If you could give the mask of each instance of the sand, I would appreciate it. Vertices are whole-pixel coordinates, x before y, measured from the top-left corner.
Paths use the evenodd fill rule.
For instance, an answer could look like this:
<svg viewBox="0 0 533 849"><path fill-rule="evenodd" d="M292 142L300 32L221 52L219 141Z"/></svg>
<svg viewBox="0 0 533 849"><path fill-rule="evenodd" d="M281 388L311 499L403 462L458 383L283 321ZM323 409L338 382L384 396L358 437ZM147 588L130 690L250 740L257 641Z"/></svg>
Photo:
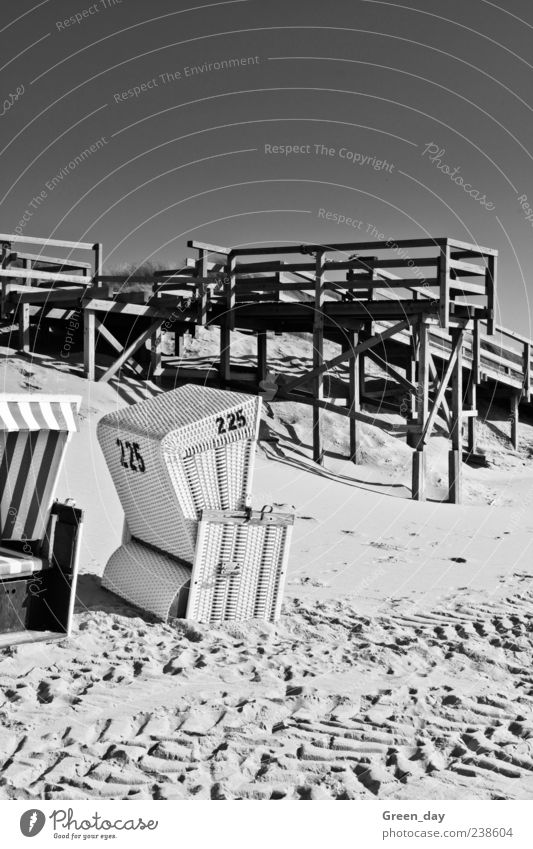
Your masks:
<svg viewBox="0 0 533 849"><path fill-rule="evenodd" d="M155 622L98 586L106 560L120 541L121 510L94 435L98 417L115 407L160 391L130 379L105 385L87 383L76 372L75 363L24 359L0 348L0 387L7 391L65 392L83 395L80 432L72 440L57 495L74 497L86 516L73 636L61 644L20 646L0 653L0 797L16 799L154 798L159 799L525 799L533 794L532 574L533 426L521 423L519 453L511 452L505 412L493 407L481 439L490 467L465 470L465 503L461 506L409 500L410 452L402 441L365 425L360 465L347 462L347 424L343 418L328 414L325 469L317 468L310 459L310 410L294 404L265 404L254 486L256 507L266 503L294 506L297 515L282 616L278 624L250 623L214 628L187 621ZM448 443L436 435L430 449L430 498L444 498ZM305 360L304 342L295 338L289 351L273 346L273 356L289 372ZM190 357L207 357L212 339L205 333L189 347ZM251 340L243 336L236 353L244 365L251 358Z"/></svg>

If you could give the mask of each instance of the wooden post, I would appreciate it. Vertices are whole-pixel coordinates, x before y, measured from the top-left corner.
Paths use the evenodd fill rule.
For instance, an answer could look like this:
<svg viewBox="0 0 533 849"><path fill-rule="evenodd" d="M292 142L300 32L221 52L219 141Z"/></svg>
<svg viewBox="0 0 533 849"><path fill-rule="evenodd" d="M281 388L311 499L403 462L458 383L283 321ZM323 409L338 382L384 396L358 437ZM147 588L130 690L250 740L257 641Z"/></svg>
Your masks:
<svg viewBox="0 0 533 849"><path fill-rule="evenodd" d="M160 324L154 331L150 337L151 343L151 378L158 386L161 381L162 350L161 352L162 332L162 328Z"/></svg>
<svg viewBox="0 0 533 849"><path fill-rule="evenodd" d="M200 299L199 304L199 322L203 327L207 321L208 293L208 287L206 283L202 282L199 285L199 295ZM208 275L208 270L207 255L205 249L201 248L198 248L198 258L196 261L195 266L196 276L202 279L202 281L206 279Z"/></svg>
<svg viewBox="0 0 533 849"><path fill-rule="evenodd" d="M231 333L226 318L221 320L220 331L220 381L222 386L226 386L230 382L231 376L231 348Z"/></svg>
<svg viewBox="0 0 533 849"><path fill-rule="evenodd" d="M258 331L257 336L257 377L258 383L266 379L267 373L267 331Z"/></svg>
<svg viewBox="0 0 533 849"><path fill-rule="evenodd" d="M443 329L448 329L450 314L450 275L449 271L450 267L450 248L446 239L446 243L441 249L438 266L439 292L439 298L440 302L439 306L440 324Z"/></svg>
<svg viewBox="0 0 533 849"><path fill-rule="evenodd" d="M485 285L487 296L487 305L489 312L489 316L487 322L487 335L494 335L495 325L495 303L496 281L497 256L489 256L487 259L487 268L485 276Z"/></svg>
<svg viewBox="0 0 533 849"><path fill-rule="evenodd" d="M453 371L452 384L452 426L450 435L452 443L452 448L449 452L449 501L456 504L461 503L462 495L462 442L463 400L463 382L462 378L463 364L463 346L464 330L453 330L452 335L453 340L457 342L457 356Z"/></svg>
<svg viewBox="0 0 533 849"><path fill-rule="evenodd" d="M320 369L323 363L324 316L323 309L324 298L322 261L323 257L323 250L317 250L316 257L314 318L313 333L313 369ZM316 402L313 406L313 458L316 463L323 465L323 451L320 427L321 411ZM313 378L313 396L315 401L323 400L323 375L321 371Z"/></svg>
<svg viewBox="0 0 533 849"><path fill-rule="evenodd" d="M473 454L477 453L477 416L470 415L468 419L468 427L467 448L468 454ZM477 386L472 379L469 386L468 397L470 410L472 411L477 409Z"/></svg>
<svg viewBox="0 0 533 849"><path fill-rule="evenodd" d="M93 310L86 308L83 311L84 337L84 377L89 380L95 381L95 347L96 343L95 328L95 314Z"/></svg>
<svg viewBox="0 0 533 849"><path fill-rule="evenodd" d="M185 340L184 337L184 333L175 330L174 335L174 354L178 357L182 357L184 353L184 344Z"/></svg>
<svg viewBox="0 0 533 849"><path fill-rule="evenodd" d="M511 439L514 451L518 450L519 438L518 428L519 426L519 410L520 392L514 391L511 396L510 405Z"/></svg>
<svg viewBox="0 0 533 849"><path fill-rule="evenodd" d="M472 365L470 378L469 395L468 399L471 411L477 409L477 387L481 381L480 360L480 344L479 321L475 320L474 325L472 339ZM475 454L477 451L477 416L470 416L468 420L468 434L467 449L469 454Z"/></svg>
<svg viewBox="0 0 533 849"><path fill-rule="evenodd" d="M361 412L360 401L360 386L359 363L359 356L350 358L349 365L348 402L349 409L357 412ZM358 463L360 456L360 431L361 423L353 418L349 418L350 453L349 458L353 463ZM351 331L345 331L349 339L343 343L343 350L347 351L352 350L358 345L358 334Z"/></svg>
<svg viewBox="0 0 533 849"><path fill-rule="evenodd" d="M236 270L235 272L237 261L235 255L230 252L228 259L228 279L226 283L226 314L225 319L228 324L229 330L233 330L235 326L236 287Z"/></svg>
<svg viewBox="0 0 533 849"><path fill-rule="evenodd" d="M417 431L413 441L416 445L412 462L412 496L414 500L424 501L426 497L426 463L424 447L421 439L428 416L429 408L429 327L422 318L419 323L418 334L417 392L416 399L416 417Z"/></svg>
<svg viewBox="0 0 533 849"><path fill-rule="evenodd" d="M523 352L524 390L524 400L529 404L531 392L531 343L525 341Z"/></svg>
<svg viewBox="0 0 533 849"><path fill-rule="evenodd" d="M102 243L96 243L93 245L94 259L94 277L97 278L102 275ZM97 284L97 280L93 278L93 284Z"/></svg>
<svg viewBox="0 0 533 849"><path fill-rule="evenodd" d="M29 353L30 347L30 303L23 303L19 305L17 312L18 322L18 350L23 353Z"/></svg>

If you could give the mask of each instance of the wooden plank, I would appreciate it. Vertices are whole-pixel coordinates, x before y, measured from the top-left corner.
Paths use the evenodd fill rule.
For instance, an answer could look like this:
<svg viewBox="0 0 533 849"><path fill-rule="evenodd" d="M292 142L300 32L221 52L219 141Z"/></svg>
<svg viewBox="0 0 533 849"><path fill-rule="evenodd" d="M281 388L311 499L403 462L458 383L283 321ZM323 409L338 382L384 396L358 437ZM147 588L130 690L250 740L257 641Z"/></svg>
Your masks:
<svg viewBox="0 0 533 849"><path fill-rule="evenodd" d="M129 359L154 333L161 323L160 318L151 324L142 334L127 347L117 359L106 371L100 379L100 382L108 382L110 379Z"/></svg>
<svg viewBox="0 0 533 849"><path fill-rule="evenodd" d="M475 284L450 278L449 283L449 290L456 292L461 292L465 294L472 294L481 296L485 296L487 293L484 285Z"/></svg>
<svg viewBox="0 0 533 849"><path fill-rule="evenodd" d="M134 315L146 317L155 317L168 318L172 313L172 309L167 307L156 308L153 306L131 303L125 303L113 300L106 300L99 298L84 298L83 303L84 308L88 308L96 311L117 313L125 315Z"/></svg>
<svg viewBox="0 0 533 849"><path fill-rule="evenodd" d="M24 244L35 244L84 250L92 250L94 246L93 243L76 242L70 241L51 239L32 237L22 236L11 234L0 234L0 242L4 242Z"/></svg>
<svg viewBox="0 0 533 849"><path fill-rule="evenodd" d="M457 259L453 259L450 254L450 269L457 271L463 272L467 275L478 276L485 276L486 267L467 262Z"/></svg>
<svg viewBox="0 0 533 849"><path fill-rule="evenodd" d="M322 375L335 366L347 361L369 349L378 345L407 327L409 322L402 320L386 330L358 344L356 348L351 350L350 352L346 351L321 365L319 370ZM290 381L286 386L287 389L292 389L299 385L303 384L316 377L316 367L312 371Z"/></svg>
<svg viewBox="0 0 533 849"><path fill-rule="evenodd" d="M416 248L439 248L445 244L448 239L442 238L426 238L424 239L400 239L380 240L361 242L353 242L333 243L327 246L327 252L356 252L362 250L394 249L411 247ZM317 250L325 250L322 245L288 245L286 246L275 246L256 248L233 248L233 253L238 256L269 255L292 254L296 253L300 254L311 253ZM477 251L475 246L464 243L458 243L458 246L465 246Z"/></svg>
<svg viewBox="0 0 533 849"><path fill-rule="evenodd" d="M72 268L91 269L94 265L90 262L75 261L71 259L67 259L17 251L17 257L21 260L28 260L33 262Z"/></svg>
<svg viewBox="0 0 533 849"><path fill-rule="evenodd" d="M17 305L22 303L37 304L47 303L52 304L62 302L68 302L76 305L84 295L85 290L81 288L41 289L36 289L32 287L31 291L19 290L12 290L8 288L8 296L9 300Z"/></svg>
<svg viewBox="0 0 533 849"><path fill-rule="evenodd" d="M477 454L477 415L473 415L468 419L467 442L467 450L469 454ZM468 392L468 399L470 407L470 410L477 412L477 384L473 381L472 374Z"/></svg>
<svg viewBox="0 0 533 849"><path fill-rule="evenodd" d="M87 285L87 281L85 277L81 275L74 275L52 272L43 271L32 269L6 268L0 270L0 277L5 278L23 279L25 280L34 279L56 281L73 284Z"/></svg>

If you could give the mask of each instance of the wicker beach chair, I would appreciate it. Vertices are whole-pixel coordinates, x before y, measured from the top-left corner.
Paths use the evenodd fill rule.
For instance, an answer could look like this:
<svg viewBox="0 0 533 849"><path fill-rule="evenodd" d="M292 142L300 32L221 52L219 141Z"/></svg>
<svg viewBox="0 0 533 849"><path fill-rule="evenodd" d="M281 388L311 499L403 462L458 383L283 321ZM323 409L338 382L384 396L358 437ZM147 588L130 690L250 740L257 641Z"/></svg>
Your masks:
<svg viewBox="0 0 533 849"><path fill-rule="evenodd" d="M258 432L261 399L253 396L196 386L185 386L103 417L98 426L98 437L125 513L126 531L122 546L109 558L101 584L132 604L164 620L174 616L190 618L209 623L258 618L274 621L279 615L293 515L251 512L250 505L255 446Z"/></svg>

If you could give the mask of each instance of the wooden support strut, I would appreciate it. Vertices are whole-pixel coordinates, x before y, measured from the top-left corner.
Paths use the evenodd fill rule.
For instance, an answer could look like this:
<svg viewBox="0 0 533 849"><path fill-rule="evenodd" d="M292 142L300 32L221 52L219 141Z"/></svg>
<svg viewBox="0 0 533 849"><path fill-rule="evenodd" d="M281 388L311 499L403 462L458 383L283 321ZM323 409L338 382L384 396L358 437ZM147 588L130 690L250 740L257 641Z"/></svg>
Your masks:
<svg viewBox="0 0 533 849"><path fill-rule="evenodd" d="M312 371L307 373L287 382L284 387L287 391L291 391L297 387L308 382L315 377L318 373L323 374L333 368L333 367L356 357L365 351L378 345L382 342L404 330L408 325L408 321L404 319L394 325L381 333L363 341L355 347L345 351L339 355L328 361L323 362L320 366L315 366Z"/></svg>
<svg viewBox="0 0 533 849"><path fill-rule="evenodd" d="M106 371L100 379L100 382L108 382L110 379L125 363L147 340L151 338L161 323L161 317L156 320L133 342L129 345L112 365Z"/></svg>

